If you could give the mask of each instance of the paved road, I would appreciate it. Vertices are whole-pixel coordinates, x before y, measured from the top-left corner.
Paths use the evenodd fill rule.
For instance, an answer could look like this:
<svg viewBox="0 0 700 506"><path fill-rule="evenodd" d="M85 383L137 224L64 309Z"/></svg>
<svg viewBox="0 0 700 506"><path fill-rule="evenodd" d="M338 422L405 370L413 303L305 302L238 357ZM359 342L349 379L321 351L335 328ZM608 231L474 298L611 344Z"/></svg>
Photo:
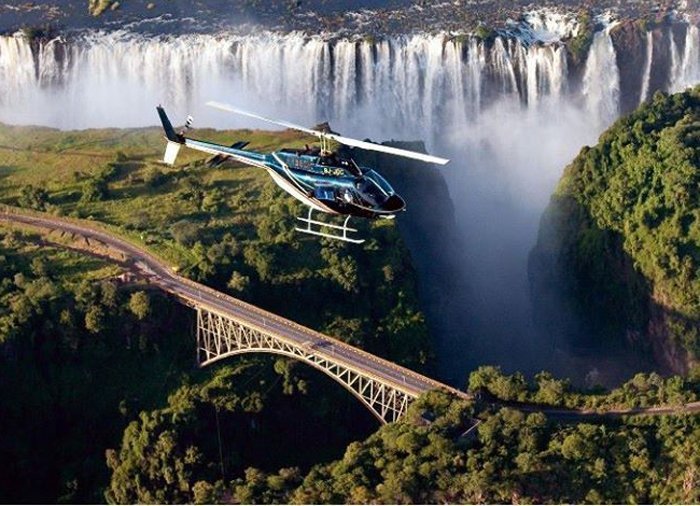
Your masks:
<svg viewBox="0 0 700 506"><path fill-rule="evenodd" d="M695 414L700 413L700 401L693 402L678 406L656 406L643 408L643 407L623 409L610 409L603 411L598 411L590 409L580 409L558 408L550 407L543 405L524 403L500 401L497 400L492 403L499 407L509 407L527 413L541 412L547 415L548 418L561 421L570 421L589 420L599 418L617 418L629 416L656 416L680 414Z"/></svg>
<svg viewBox="0 0 700 506"><path fill-rule="evenodd" d="M143 249L85 222L45 215L21 214L13 210L7 212L0 207L0 221L12 222L50 230L57 230L85 238L93 245L86 244L84 250L94 254L96 244L120 254L131 267L136 269L153 284L174 295L190 305L212 311L296 345L314 349L314 354L344 365L367 376L377 379L414 397L426 391L438 389L446 390L464 399L473 399L471 395L422 375L274 314L261 309L178 275L164 263ZM700 402L689 403L683 406L663 406L599 412L581 409L554 408L540 405L500 401L493 398L489 403L497 406L506 406L526 412L542 412L553 419L571 421L604 417L617 417L635 415L664 415L700 412Z"/></svg>

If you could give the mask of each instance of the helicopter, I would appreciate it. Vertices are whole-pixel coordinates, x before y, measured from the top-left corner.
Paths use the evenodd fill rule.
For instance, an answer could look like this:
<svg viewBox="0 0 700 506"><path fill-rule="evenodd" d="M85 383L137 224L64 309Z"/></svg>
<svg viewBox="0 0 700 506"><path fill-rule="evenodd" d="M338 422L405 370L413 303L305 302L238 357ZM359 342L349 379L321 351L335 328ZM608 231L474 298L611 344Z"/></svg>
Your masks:
<svg viewBox="0 0 700 506"><path fill-rule="evenodd" d="M182 146L214 155L208 163L215 166L230 160L236 161L267 170L275 183L309 208L307 216L296 218L306 225L294 228L299 232L357 244L365 241L353 236L358 230L347 226L351 217L392 219L406 207L404 199L398 195L387 181L374 169L360 166L351 158L328 149L331 140L347 146L376 151L442 165L450 160L426 154L345 137L330 131L315 130L283 121L268 118L217 102L206 102L208 106L285 127L318 137L321 145L299 149L285 148L269 153L263 153L245 149L248 141L239 141L227 146L193 138L186 135L192 124L192 117L188 116L184 128L177 133L161 104L156 108L165 132L167 143L163 163L173 165ZM345 220L341 226L312 218L314 211L336 215L345 215Z"/></svg>

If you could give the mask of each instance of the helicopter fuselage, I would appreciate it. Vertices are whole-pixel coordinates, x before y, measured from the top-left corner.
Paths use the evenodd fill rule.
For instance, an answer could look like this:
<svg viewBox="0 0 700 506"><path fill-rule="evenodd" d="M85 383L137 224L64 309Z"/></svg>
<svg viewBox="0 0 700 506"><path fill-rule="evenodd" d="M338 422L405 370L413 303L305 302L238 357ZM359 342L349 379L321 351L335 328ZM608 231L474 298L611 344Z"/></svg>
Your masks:
<svg viewBox="0 0 700 506"><path fill-rule="evenodd" d="M267 154L239 148L236 143L231 147L186 137L182 137L181 144L194 149L216 155L218 164L229 159L266 169L276 184L303 203L316 210L333 214L360 216L366 218L393 218L395 214L405 209L405 202L379 173L370 168L358 166L352 159L340 157L333 153L327 156L304 149L284 149Z"/></svg>

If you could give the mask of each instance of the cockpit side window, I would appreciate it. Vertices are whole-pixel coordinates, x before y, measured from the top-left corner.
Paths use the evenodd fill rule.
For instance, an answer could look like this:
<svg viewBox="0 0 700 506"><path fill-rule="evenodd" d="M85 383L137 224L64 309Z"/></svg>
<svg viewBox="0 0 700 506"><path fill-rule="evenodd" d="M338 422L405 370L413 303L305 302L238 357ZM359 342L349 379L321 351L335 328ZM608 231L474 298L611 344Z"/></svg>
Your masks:
<svg viewBox="0 0 700 506"><path fill-rule="evenodd" d="M319 158L319 162L317 162L321 165L327 166L334 167L339 165L339 160L336 154L332 153L328 155L321 155Z"/></svg>

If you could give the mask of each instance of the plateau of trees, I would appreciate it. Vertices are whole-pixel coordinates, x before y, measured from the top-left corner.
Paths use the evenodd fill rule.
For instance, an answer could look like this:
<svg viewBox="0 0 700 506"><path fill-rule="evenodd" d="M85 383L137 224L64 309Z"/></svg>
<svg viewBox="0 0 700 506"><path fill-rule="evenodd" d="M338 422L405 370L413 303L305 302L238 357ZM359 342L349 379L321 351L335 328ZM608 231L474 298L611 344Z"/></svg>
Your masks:
<svg viewBox="0 0 700 506"><path fill-rule="evenodd" d="M663 377L656 373L639 373L625 383L609 392L601 389L593 389L586 391L574 388L567 379L558 379L545 371L536 374L533 382L528 382L521 373L505 374L497 366L481 366L469 375L468 390L476 394L485 391L492 397L500 400L532 403L544 406L556 406L604 411L610 409L643 408L657 406L679 406L700 400L700 374L696 371L689 377L675 376Z"/></svg>

